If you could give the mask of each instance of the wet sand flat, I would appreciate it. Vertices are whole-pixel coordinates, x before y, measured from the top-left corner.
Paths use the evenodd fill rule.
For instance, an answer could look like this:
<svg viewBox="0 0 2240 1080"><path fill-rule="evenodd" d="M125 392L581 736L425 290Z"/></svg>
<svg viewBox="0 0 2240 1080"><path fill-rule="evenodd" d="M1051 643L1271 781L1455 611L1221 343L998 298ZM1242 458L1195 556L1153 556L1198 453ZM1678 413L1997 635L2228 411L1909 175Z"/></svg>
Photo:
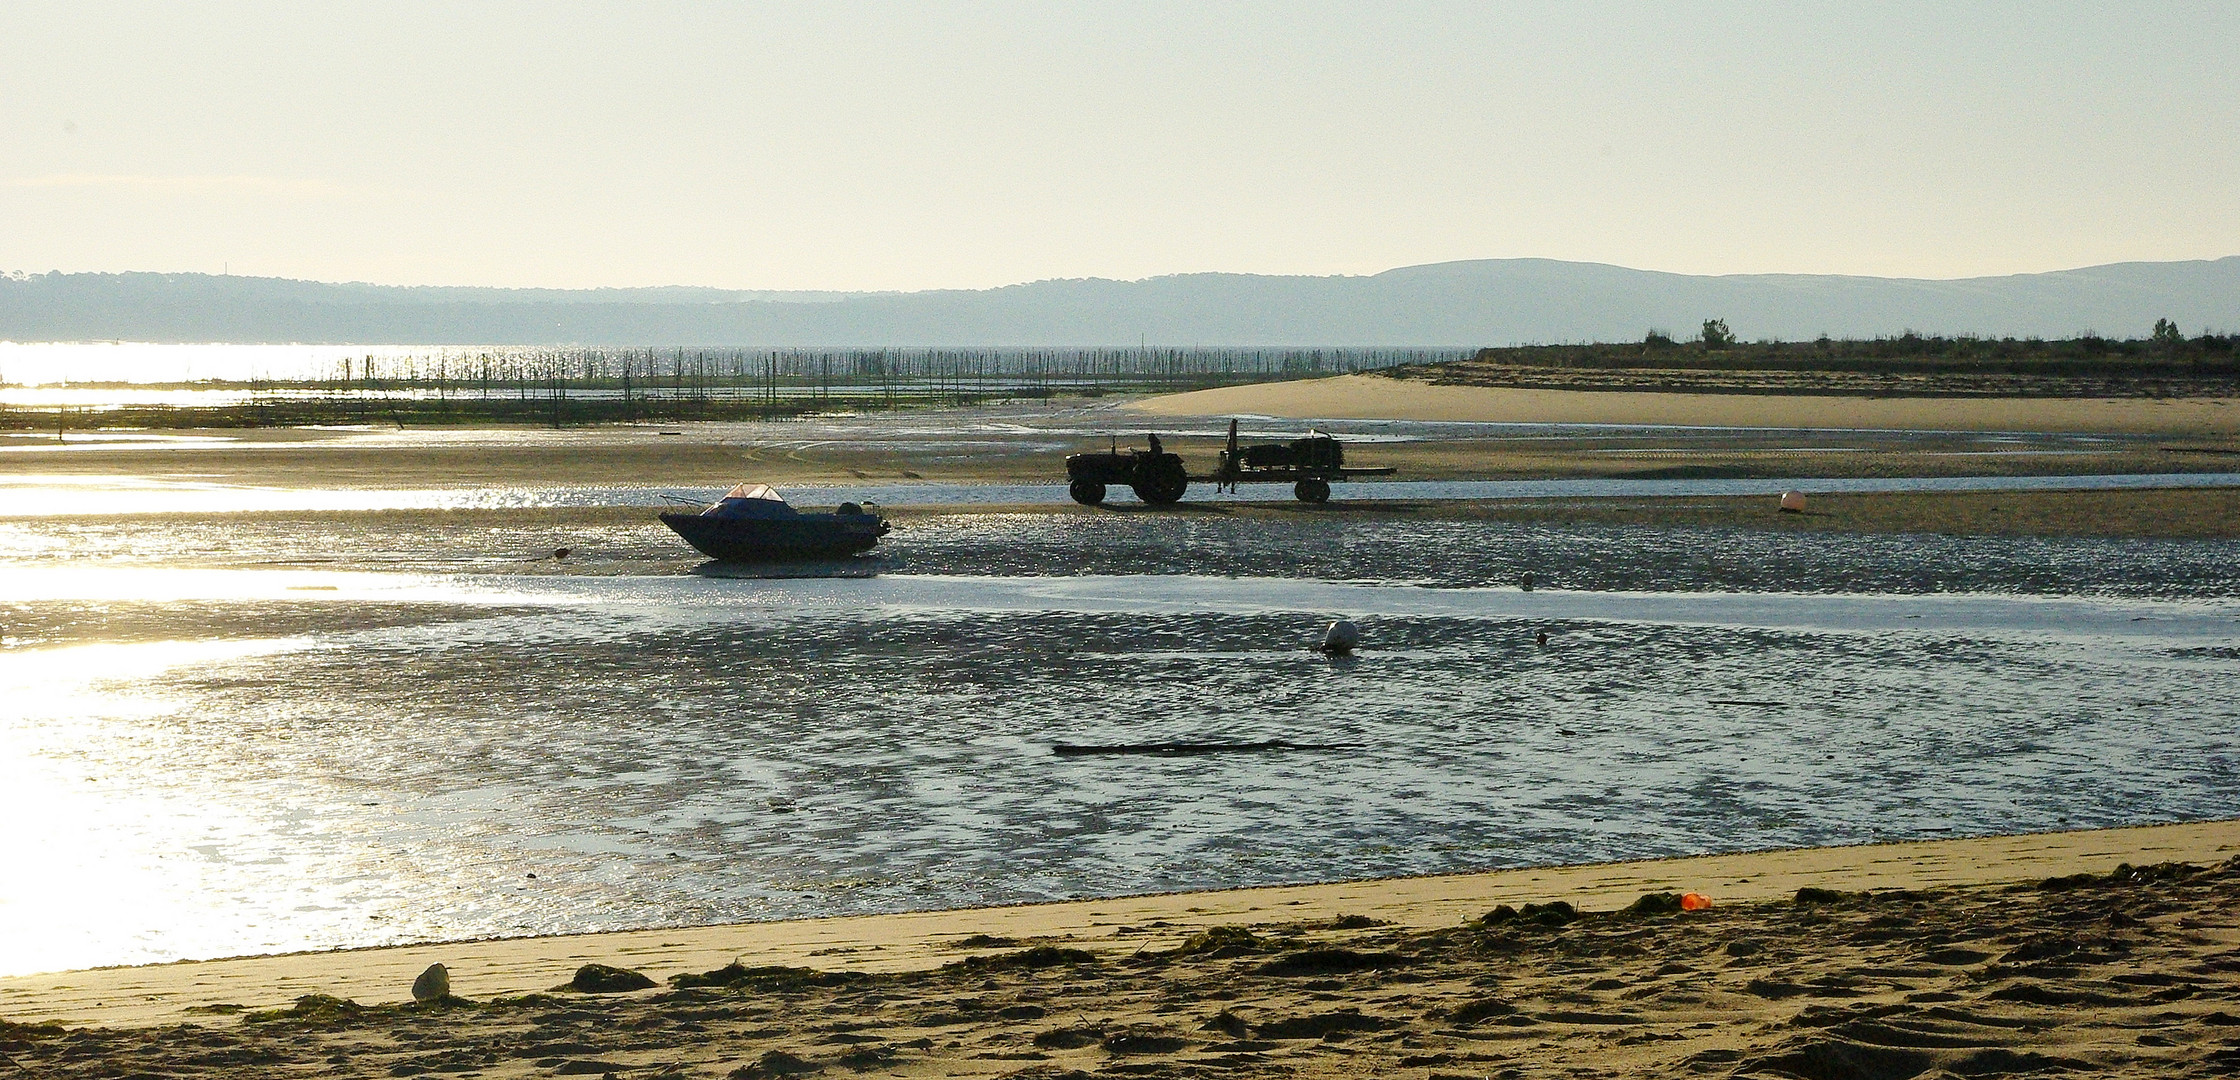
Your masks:
<svg viewBox="0 0 2240 1080"><path fill-rule="evenodd" d="M1006 566L1024 574L1116 570L1106 539L1144 534L1241 530L1251 534L1379 532L1415 523L1539 525L1596 530L1706 530L1801 536L1816 534L2211 540L2240 539L2240 488L2126 490L1854 493L1813 495L1802 513L1782 513L1771 496L1595 497L1482 500L1393 500L1345 496L1321 507L1292 503L1183 504L1170 510L1120 502L1099 509L1060 504L901 507L887 511L895 530L884 544L878 568L980 573ZM181 514L113 518L0 519L0 553L16 558L206 566L315 566L336 568L465 570L489 574L681 574L704 560L657 521L657 507L590 506ZM1209 561L1179 550L1161 568L1169 572L1242 571L1231 552ZM1294 560L1262 572L1308 573L1316 567ZM979 555L949 551L956 542L973 536ZM1360 567L1331 566L1339 576L1361 576Z"/></svg>
<svg viewBox="0 0 2240 1080"><path fill-rule="evenodd" d="M1156 431L1197 476L1210 475L1227 426L1223 410L1253 412L1250 401L1180 395L1126 405L1025 405L756 422L550 428L275 429L163 433L123 431L75 435L65 444L34 433L0 433L0 485L47 478L83 485L154 477L297 490L458 489L606 485L724 487L743 478L776 484L1063 483L1067 454L1141 445L1144 434ZM1639 426L1602 410L1624 394L1574 393L1579 408L1459 416L1460 422L1373 419L1332 422L1331 416L1382 416L1373 406L1384 384L1468 395L1479 391L1370 379L1362 397L1331 395L1356 385L1341 379L1209 391L1310 396L1321 405L1289 413L1271 406L1263 415L1315 417L1348 442L1349 463L1394 467L1402 481L1553 478L1857 477L2128 474L2231 471L2240 448L2233 426L2140 425L2078 428L2026 424L1937 431L1933 425L1865 430L1854 415L1774 414L1725 419L1746 427L1683 427L1704 418L1654 416ZM1246 439L1291 439L1306 428L1300 420L1260 419L1244 423ZM1715 405L1723 395L1668 395L1691 408ZM2121 402L2134 412L2157 403Z"/></svg>
<svg viewBox="0 0 2240 1080"><path fill-rule="evenodd" d="M474 1075L761 1076L866 1072L910 1076L1519 1076L1576 1074L1858 1077L1930 1074L2227 1075L2240 1056L2240 821L1810 850L949 912L425 946L66 973L0 981L0 1051L32 1075ZM602 996L558 989L585 963L603 963L700 985ZM431 962L447 963L458 1002L410 1006L405 988ZM1708 911L1670 911L1677 892L1711 896ZM71 1031L32 1023L46 1018L102 1026Z"/></svg>
<svg viewBox="0 0 2240 1080"><path fill-rule="evenodd" d="M1469 422L1666 425L1856 429L2134 433L2229 438L2240 431L2240 401L2219 398L2149 399L1908 398L1557 390L1448 386L1369 375L1345 375L1325 379L1228 387L1150 398L1128 407L1151 416L1258 415L1293 418L1342 418Z"/></svg>

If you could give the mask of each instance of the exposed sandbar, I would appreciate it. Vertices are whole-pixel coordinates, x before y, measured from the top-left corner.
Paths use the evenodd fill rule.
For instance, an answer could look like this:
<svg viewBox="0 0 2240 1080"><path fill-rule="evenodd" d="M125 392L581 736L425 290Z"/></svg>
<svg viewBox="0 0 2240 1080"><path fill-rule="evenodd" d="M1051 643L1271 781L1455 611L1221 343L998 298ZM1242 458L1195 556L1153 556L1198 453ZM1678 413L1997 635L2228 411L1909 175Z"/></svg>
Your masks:
<svg viewBox="0 0 2240 1080"><path fill-rule="evenodd" d="M1424 421L1963 431L2071 432L2225 438L2240 434L2240 402L2229 398L2115 399L1951 397L1922 398L1596 391L1450 386L1370 375L1348 375L1319 379L1233 386L1150 398L1126 406L1133 411L1160 416L1257 415L1298 419L1372 419Z"/></svg>

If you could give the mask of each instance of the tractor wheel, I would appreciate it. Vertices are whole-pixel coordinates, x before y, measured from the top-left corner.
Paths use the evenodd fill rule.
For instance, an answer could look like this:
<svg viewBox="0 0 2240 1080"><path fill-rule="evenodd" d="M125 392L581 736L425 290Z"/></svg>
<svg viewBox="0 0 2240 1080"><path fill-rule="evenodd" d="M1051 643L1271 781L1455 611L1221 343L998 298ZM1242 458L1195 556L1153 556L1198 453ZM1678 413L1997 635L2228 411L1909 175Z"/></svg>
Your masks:
<svg viewBox="0 0 2240 1080"><path fill-rule="evenodd" d="M1312 504L1322 504L1328 501L1331 491L1327 481L1311 477L1297 481L1294 491L1296 498L1301 501Z"/></svg>
<svg viewBox="0 0 2240 1080"><path fill-rule="evenodd" d="M1082 479L1072 481L1069 487L1069 495L1075 501L1083 505L1097 505L1102 503L1106 494L1106 485L1100 481Z"/></svg>
<svg viewBox="0 0 2240 1080"><path fill-rule="evenodd" d="M1153 469L1133 486L1135 492L1144 503L1155 505L1168 505L1179 501L1187 490L1188 476L1178 460Z"/></svg>

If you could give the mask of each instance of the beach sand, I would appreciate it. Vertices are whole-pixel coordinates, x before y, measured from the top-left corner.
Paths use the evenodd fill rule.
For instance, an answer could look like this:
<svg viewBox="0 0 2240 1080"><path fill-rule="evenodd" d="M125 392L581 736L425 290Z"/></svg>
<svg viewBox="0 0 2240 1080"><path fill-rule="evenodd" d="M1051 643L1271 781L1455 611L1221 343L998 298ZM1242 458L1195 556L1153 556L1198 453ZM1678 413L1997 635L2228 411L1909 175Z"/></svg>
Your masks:
<svg viewBox="0 0 2240 1080"><path fill-rule="evenodd" d="M1919 398L1553 390L1450 386L1370 375L1347 375L1322 379L1242 385L1151 398L1129 404L1128 409L1155 416L1254 415L1300 419L1336 418L1468 422L1664 425L1846 429L2122 433L2229 439L2240 433L2240 401L2225 398L2115 399L1956 397Z"/></svg>
<svg viewBox="0 0 2240 1080"><path fill-rule="evenodd" d="M1757 1074L1827 1077L2026 1073L2057 1068L2092 1075L2230 1075L2240 1048L2240 821L1789 851L956 911L432 945L88 971L0 980L0 1051L31 1076L483 1075L757 1076L814 1071L914 1076L1483 1076ZM586 962L640 970L660 981L738 961L720 987L596 995L557 990ZM409 1005L412 979L434 962L447 964L454 993L479 1004ZM1708 911L1624 912L1646 893L1706 894ZM1574 922L1524 908L1558 900L1584 913ZM2118 867L2169 863L2202 868L2113 875ZM1501 904L1525 910L1523 918L1481 922Z"/></svg>
<svg viewBox="0 0 2240 1080"><path fill-rule="evenodd" d="M0 438L0 481L29 485L170 482L294 490L516 488L613 484L653 490L707 490L745 479L775 484L1058 483L1065 475L1064 455L1107 443L1070 435L958 435L952 447L933 439L915 449L783 437L783 428L706 424L669 428L417 430L402 432L265 431L186 433L212 441L199 445L53 449ZM1996 439L1899 431L1808 435L1794 432L1728 433L1647 440L1635 435L1459 436L1359 443L1348 448L1349 463L1394 467L1402 480L1854 477L2221 472L2240 470L2240 444L2206 438L2019 436ZM1815 495L1805 515L1776 515L1764 498L1596 498L1410 501L1380 498L1375 482L1341 484L1328 506L1220 501L1198 483L1171 513L1260 517L1321 514L1828 531L2214 538L2240 535L2240 489ZM595 547L582 533L652 523L657 498L648 493L644 506L163 515L161 521L186 527L225 519L274 528L290 516L315 533L347 526L374 534L393 530L415 542L520 533L528 547ZM1152 427L1201 475L1211 469L1219 440L1141 412L1112 412L1094 421L1119 432ZM898 525L961 514L1014 513L1130 514L1148 512L1124 493L1106 506L889 506ZM1155 408L1204 399L1182 395L1140 403ZM1235 389L1275 392L1339 381Z"/></svg>

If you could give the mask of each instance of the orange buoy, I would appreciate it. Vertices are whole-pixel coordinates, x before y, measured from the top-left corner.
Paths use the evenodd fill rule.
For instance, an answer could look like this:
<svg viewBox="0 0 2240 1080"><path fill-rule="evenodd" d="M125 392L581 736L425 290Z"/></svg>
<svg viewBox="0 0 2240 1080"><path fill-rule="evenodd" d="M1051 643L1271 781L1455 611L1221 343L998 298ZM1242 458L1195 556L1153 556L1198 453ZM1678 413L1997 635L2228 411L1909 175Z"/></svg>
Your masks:
<svg viewBox="0 0 2240 1080"><path fill-rule="evenodd" d="M1805 495L1801 492L1792 490L1783 492L1779 500L1779 511L1787 513L1802 513L1805 507Z"/></svg>
<svg viewBox="0 0 2240 1080"><path fill-rule="evenodd" d="M1683 910L1690 911L1697 911L1707 909L1712 906L1712 901L1707 897L1695 892L1687 892L1680 899L1680 905Z"/></svg>

